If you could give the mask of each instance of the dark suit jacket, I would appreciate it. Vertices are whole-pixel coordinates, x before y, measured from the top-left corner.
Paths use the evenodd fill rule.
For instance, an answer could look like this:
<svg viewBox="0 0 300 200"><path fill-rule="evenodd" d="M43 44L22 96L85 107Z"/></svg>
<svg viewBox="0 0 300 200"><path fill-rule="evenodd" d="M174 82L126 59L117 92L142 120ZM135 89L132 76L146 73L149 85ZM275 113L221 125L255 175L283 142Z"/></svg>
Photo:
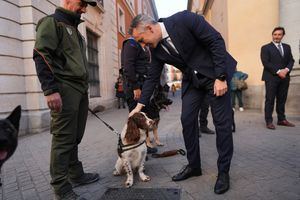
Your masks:
<svg viewBox="0 0 300 200"><path fill-rule="evenodd" d="M261 47L261 60L264 67L262 78L263 81L273 80L275 78L279 78L277 74L276 73L279 69L283 69L287 67L290 70L288 74L289 77L289 74L292 70L294 64L294 60L292 55L290 46L287 44L282 43L283 50L284 52L284 56L282 57L278 49L274 44L273 42L272 42Z"/></svg>
<svg viewBox="0 0 300 200"><path fill-rule="evenodd" d="M191 82L190 73L195 70L207 77L214 79L219 75L226 73L229 81L236 67L236 61L227 53L224 41L222 37L203 17L188 11L182 11L167 18L161 19L158 21L163 22L172 41L182 58L181 60L176 59L165 51L160 44L154 49L152 49L152 62L148 72L148 77L143 86L142 96L139 102L143 104L147 103L151 96L156 83L159 82L162 69L164 64L167 63L175 66L183 72L182 92L183 96Z"/></svg>

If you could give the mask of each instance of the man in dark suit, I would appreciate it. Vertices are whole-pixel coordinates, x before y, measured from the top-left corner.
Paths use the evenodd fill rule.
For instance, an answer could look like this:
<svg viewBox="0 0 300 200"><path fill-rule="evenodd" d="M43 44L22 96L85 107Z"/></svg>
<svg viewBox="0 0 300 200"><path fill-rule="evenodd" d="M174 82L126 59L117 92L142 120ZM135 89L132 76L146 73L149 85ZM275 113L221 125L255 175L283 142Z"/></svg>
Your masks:
<svg viewBox="0 0 300 200"><path fill-rule="evenodd" d="M203 99L206 94L209 95L213 118L217 136L217 149L219 154L218 161L218 177L214 189L215 193L220 194L226 192L229 188L229 171L233 150L233 145L231 125L232 118L230 96L227 83L231 78L236 66L236 62L226 51L224 40L221 36L203 17L187 11L183 11L175 14L167 18L161 19L157 22L145 15L139 15L134 18L131 23L131 31L134 38L138 41L151 46L152 60L147 79L144 84L141 97L137 106L129 115L140 111L143 106L147 104L152 94L155 84L159 82L162 69L165 63L167 63L175 66L183 72L182 89L182 108L181 121L183 129L184 140L187 152L188 165L183 168L178 174L172 177L172 181L181 181L193 176L202 176L200 156L199 141L198 113Z"/></svg>
<svg viewBox="0 0 300 200"><path fill-rule="evenodd" d="M275 129L272 116L274 105L275 97L276 99L276 110L278 118L277 125L285 126L294 127L295 125L286 120L285 111L285 105L287 97L290 79L290 75L289 75L292 70L294 64L294 60L292 55L290 45L286 44L280 42L285 34L284 28L280 27L276 27L272 33L272 37L273 41L261 47L261 60L264 67L262 78L263 81L265 81L265 88L266 92L265 99L265 115L266 127L269 129Z"/></svg>

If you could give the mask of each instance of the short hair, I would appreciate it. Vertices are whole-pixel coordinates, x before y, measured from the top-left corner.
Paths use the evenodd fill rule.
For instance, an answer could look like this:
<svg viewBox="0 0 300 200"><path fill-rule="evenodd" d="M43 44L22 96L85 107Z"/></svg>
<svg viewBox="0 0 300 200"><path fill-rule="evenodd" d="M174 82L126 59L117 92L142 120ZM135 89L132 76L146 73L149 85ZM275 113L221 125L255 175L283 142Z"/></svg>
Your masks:
<svg viewBox="0 0 300 200"><path fill-rule="evenodd" d="M282 27L275 27L272 32L272 36L273 35L275 31L281 30L283 33L284 36L285 34L285 29Z"/></svg>
<svg viewBox="0 0 300 200"><path fill-rule="evenodd" d="M135 17L134 18L131 22L130 27L128 31L128 32L131 36L133 32L133 29L138 27L141 26L141 28L146 28L144 27L148 24L155 24L158 22L154 20L154 19L147 15L143 14L140 14Z"/></svg>

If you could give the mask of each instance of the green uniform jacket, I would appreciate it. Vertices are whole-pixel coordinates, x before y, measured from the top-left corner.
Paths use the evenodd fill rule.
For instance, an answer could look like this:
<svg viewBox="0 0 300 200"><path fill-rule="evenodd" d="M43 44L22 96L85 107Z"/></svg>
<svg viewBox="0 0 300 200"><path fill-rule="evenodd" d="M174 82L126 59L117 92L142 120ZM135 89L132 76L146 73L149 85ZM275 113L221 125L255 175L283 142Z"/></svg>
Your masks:
<svg viewBox="0 0 300 200"><path fill-rule="evenodd" d="M57 8L54 14L43 18L38 23L36 29L37 32L36 37L36 41L33 53L33 58L35 62L38 77L41 83L41 86L45 96L49 95L55 92L59 92L59 84L67 84L82 93L86 93L88 88L88 64L86 56L86 46L84 38L77 29L79 22L81 24L80 15L61 8Z"/></svg>

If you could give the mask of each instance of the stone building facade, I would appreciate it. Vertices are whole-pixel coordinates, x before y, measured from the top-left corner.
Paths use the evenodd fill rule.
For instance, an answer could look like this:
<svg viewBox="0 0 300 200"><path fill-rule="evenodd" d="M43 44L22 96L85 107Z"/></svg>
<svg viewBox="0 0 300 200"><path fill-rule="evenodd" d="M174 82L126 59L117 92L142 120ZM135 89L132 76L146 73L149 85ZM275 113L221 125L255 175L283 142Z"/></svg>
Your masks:
<svg viewBox="0 0 300 200"><path fill-rule="evenodd" d="M123 41L129 37L128 32L128 30L130 26L131 20L138 14L145 14L150 16L155 19L158 19L158 16L154 0L117 0L116 7L117 23L118 49L119 63L119 67L121 67L121 52Z"/></svg>
<svg viewBox="0 0 300 200"><path fill-rule="evenodd" d="M61 0L0 0L0 7L1 11L0 16L0 114L0 118L6 117L13 108L18 105L22 105L22 116L21 121L20 134L36 133L49 128L50 115L37 77L34 63L32 59L33 48L35 41L35 28L39 19L54 12L55 8L61 4ZM88 11L82 17L85 22L80 24L79 29L82 34L85 38L88 45L88 49L87 54L89 63L90 81L90 87L89 91L90 99L90 107L94 108L100 105L109 108L114 106L115 100L114 83L118 75L119 63L119 47L117 11L117 3L120 0L98 0L98 6L94 7L87 7ZM137 2L144 2L144 0L135 0L137 5L133 15L139 12ZM153 7L156 13L155 3ZM127 0L123 0L123 2L130 2Z"/></svg>
<svg viewBox="0 0 300 200"><path fill-rule="evenodd" d="M293 54L295 61L294 69L291 74L291 81L286 108L287 113L300 113L300 107L296 105L300 98L299 94L295 92L300 90L299 79L300 79L299 52L300 45L299 30L300 13L298 11L300 7L300 1L290 0L263 0L265 1L255 0L248 1L240 0L225 0L221 1L211 0L189 0L187 8L192 11L203 15L222 35L226 42L227 50L238 60L238 70L245 72L249 75L247 82L249 87L244 93L244 99L245 107L257 109L263 111L264 108L265 90L264 82L261 81L263 67L260 58L260 50L262 45L269 43L272 39L271 33L274 27L279 26L284 26L286 30L286 34L283 42L287 43L291 45Z"/></svg>

